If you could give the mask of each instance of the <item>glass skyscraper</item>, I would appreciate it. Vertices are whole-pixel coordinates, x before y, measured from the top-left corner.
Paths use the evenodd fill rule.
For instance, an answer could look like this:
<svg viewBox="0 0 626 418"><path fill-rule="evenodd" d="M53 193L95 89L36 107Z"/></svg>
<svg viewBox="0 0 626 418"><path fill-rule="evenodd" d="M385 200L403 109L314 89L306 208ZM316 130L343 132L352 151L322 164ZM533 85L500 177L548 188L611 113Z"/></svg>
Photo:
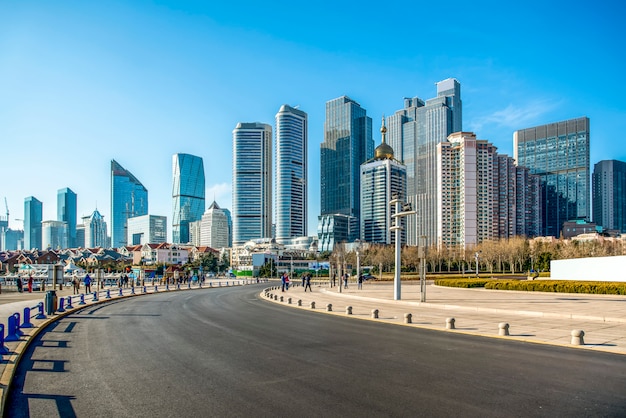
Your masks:
<svg viewBox="0 0 626 418"><path fill-rule="evenodd" d="M77 195L70 188L64 188L57 191L57 221L67 222L67 246L73 248L77 246L76 241L77 213Z"/></svg>
<svg viewBox="0 0 626 418"><path fill-rule="evenodd" d="M167 242L167 217L163 216L147 215L142 216L133 217L128 219L127 235L128 245L158 244Z"/></svg>
<svg viewBox="0 0 626 418"><path fill-rule="evenodd" d="M259 123L239 123L233 131L233 186L232 199L233 245L240 245L250 240L272 237L272 129L270 125Z"/></svg>
<svg viewBox="0 0 626 418"><path fill-rule="evenodd" d="M205 209L205 176L203 162L202 158L197 156L179 153L173 155L172 171L173 181L173 188L172 192L173 204L172 239L174 243L190 243L189 223L200 220Z"/></svg>
<svg viewBox="0 0 626 418"><path fill-rule="evenodd" d="M276 115L275 167L276 171L275 178L275 217L276 237L277 243L293 237L307 236L307 158L308 128L307 113L284 104Z"/></svg>
<svg viewBox="0 0 626 418"><path fill-rule="evenodd" d="M514 133L514 155L517 165L526 167L541 178L542 187L541 208L541 235L559 237L564 222L572 220L590 220L590 149L589 120L586 116L580 118L519 130Z"/></svg>
<svg viewBox="0 0 626 418"><path fill-rule="evenodd" d="M374 156L374 142L372 136L372 119L366 115L366 110L355 101L345 96L326 102L326 118L324 128L324 140L320 147L321 151L320 163L321 167L321 213L319 217L318 229L319 247L320 251L332 251L334 244L342 242L351 242L359 237L360 193L360 165ZM341 215L341 227L336 230L333 227L340 218L334 219L335 215ZM348 217L346 223L344 217Z"/></svg>
<svg viewBox="0 0 626 418"><path fill-rule="evenodd" d="M439 221L437 207L437 144L446 141L449 134L462 131L462 108L460 84L456 79L450 78L437 83L437 97L424 101L416 97L404 99L404 108L388 118L389 144L394 150L397 158L407 167L407 199L416 211L416 215L407 217L407 245L418 245L420 236L425 236L427 244L431 245L437 243L437 226Z"/></svg>
<svg viewBox="0 0 626 418"><path fill-rule="evenodd" d="M594 164L593 179L593 222L607 229L616 230L622 233L626 232L626 162L615 160L604 160Z"/></svg>
<svg viewBox="0 0 626 418"><path fill-rule="evenodd" d="M43 206L42 202L32 196L25 198L24 207L24 249L28 250L37 249L42 249L42 234Z"/></svg>
<svg viewBox="0 0 626 418"><path fill-rule="evenodd" d="M148 191L136 177L114 160L111 160L111 246L117 248L128 245L127 240L127 219L132 217L144 215L148 214Z"/></svg>
<svg viewBox="0 0 626 418"><path fill-rule="evenodd" d="M107 235L107 226L104 218L96 208L91 215L82 218L84 230L84 248L94 248L101 247L105 248L109 246Z"/></svg>

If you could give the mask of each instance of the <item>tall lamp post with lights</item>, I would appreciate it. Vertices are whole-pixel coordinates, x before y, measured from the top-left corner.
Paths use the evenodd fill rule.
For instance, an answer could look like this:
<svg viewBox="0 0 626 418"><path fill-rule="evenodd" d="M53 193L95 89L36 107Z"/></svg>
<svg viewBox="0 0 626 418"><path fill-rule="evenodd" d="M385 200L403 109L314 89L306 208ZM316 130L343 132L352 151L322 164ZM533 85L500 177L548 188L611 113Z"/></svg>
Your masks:
<svg viewBox="0 0 626 418"><path fill-rule="evenodd" d="M411 203L405 203L398 194L394 194L391 201L388 203L391 205L395 205L395 213L391 216L394 220L393 226L390 227L390 231L395 231L395 261L394 284L394 300L401 300L401 281L400 277L401 271L401 232L403 228L401 225L401 218L417 213L412 208Z"/></svg>

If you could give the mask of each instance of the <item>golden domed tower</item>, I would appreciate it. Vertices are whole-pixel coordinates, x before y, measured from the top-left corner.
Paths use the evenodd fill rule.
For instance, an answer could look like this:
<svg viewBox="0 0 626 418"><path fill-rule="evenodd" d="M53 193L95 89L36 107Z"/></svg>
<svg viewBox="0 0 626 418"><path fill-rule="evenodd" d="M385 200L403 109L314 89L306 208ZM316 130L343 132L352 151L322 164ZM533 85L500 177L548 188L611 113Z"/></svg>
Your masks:
<svg viewBox="0 0 626 418"><path fill-rule="evenodd" d="M380 131L382 135L382 143L375 149L374 156L374 160L387 159L394 159L394 152L392 148L386 143L386 135L387 129L385 125L385 120L383 114L382 121L382 125Z"/></svg>

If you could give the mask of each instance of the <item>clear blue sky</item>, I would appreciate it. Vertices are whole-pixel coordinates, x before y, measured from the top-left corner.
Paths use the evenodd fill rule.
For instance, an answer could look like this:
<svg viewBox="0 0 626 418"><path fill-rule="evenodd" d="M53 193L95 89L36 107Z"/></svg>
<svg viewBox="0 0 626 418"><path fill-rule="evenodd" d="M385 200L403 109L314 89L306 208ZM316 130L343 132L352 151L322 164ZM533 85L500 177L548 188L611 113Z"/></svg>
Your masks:
<svg viewBox="0 0 626 418"><path fill-rule="evenodd" d="M279 0L271 2L136 1L39 1L3 0L0 4L0 107L1 181L0 198L7 197L12 228L21 227L24 197L33 195L44 203L44 220L56 219L56 191L67 186L78 194L78 217L90 214L97 207L110 224L110 159L116 159L149 189L149 213L171 217L171 157L177 151L202 156L205 165L207 206L215 198L222 207L231 208L232 130L238 122L262 122L274 125L274 116L282 104L298 105L309 114L309 234L315 233L320 204L319 146L323 139L325 102L345 94L360 103L373 119L376 143L380 143L379 119L403 107L403 97L434 98L436 82L453 76L461 82L464 129L496 144L500 152L512 155L512 135L515 130L582 116L591 118L591 166L602 159L626 160L626 149L621 138L626 132L626 62L624 25L625 7L621 2L556 1L503 2L499 1L398 2L336 1L297 2Z"/></svg>

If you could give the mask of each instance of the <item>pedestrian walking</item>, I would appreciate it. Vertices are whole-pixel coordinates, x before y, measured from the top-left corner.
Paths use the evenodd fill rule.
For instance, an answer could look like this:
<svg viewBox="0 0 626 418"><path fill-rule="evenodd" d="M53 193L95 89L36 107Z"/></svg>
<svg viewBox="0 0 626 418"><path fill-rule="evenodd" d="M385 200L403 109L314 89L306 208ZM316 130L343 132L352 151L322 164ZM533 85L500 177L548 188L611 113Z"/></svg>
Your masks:
<svg viewBox="0 0 626 418"><path fill-rule="evenodd" d="M304 276L305 283L304 290L306 293L307 287L312 293L311 285L310 280L311 282L311 277L310 272L309 274L306 274L305 278Z"/></svg>
<svg viewBox="0 0 626 418"><path fill-rule="evenodd" d="M23 285L21 277L18 276L16 280L17 289L19 293L22 293L23 289Z"/></svg>
<svg viewBox="0 0 626 418"><path fill-rule="evenodd" d="M348 273L345 273L344 276L344 288L348 289L348 277L349 279Z"/></svg>
<svg viewBox="0 0 626 418"><path fill-rule="evenodd" d="M281 277L282 292L286 291L285 290L286 284L286 277L287 277L286 273L283 273L283 275Z"/></svg>
<svg viewBox="0 0 626 418"><path fill-rule="evenodd" d="M78 278L78 277L75 276L73 279L72 284L73 282L73 294L79 294L80 282Z"/></svg>
<svg viewBox="0 0 626 418"><path fill-rule="evenodd" d="M91 278L88 273L84 278L85 292L87 293L91 293Z"/></svg>
<svg viewBox="0 0 626 418"><path fill-rule="evenodd" d="M28 281L28 292L31 293L32 293L33 289L33 277L31 276L29 276Z"/></svg>

